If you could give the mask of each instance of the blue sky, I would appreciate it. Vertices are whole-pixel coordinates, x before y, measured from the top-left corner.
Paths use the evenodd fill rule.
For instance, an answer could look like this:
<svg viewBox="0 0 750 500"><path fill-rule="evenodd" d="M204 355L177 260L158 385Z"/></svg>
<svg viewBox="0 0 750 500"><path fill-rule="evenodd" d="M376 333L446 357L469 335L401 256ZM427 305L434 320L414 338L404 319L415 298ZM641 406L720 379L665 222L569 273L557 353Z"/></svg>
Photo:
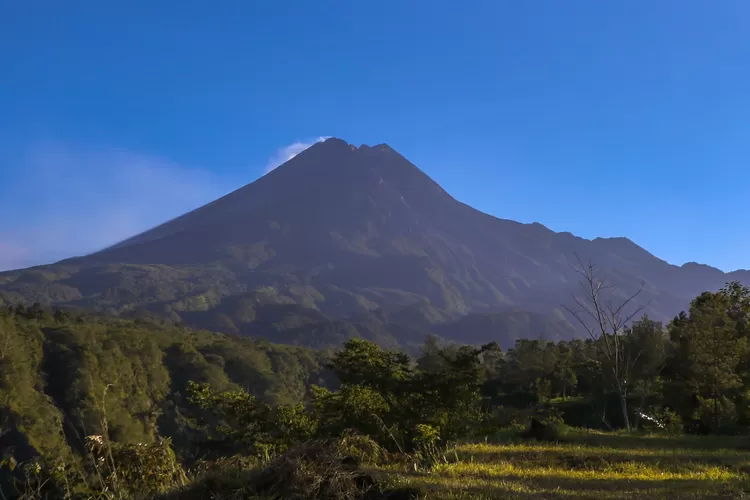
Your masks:
<svg viewBox="0 0 750 500"><path fill-rule="evenodd" d="M750 175L750 4L743 0L525 2L498 0L462 2L428 0L334 1L127 1L0 1L0 268L22 267L95 250L197 206L259 177L266 169L322 136L336 136L356 144L389 143L463 201L499 217L542 224L585 237L626 236L669 262L699 261L727 270L750 267L750 219L747 215Z"/></svg>

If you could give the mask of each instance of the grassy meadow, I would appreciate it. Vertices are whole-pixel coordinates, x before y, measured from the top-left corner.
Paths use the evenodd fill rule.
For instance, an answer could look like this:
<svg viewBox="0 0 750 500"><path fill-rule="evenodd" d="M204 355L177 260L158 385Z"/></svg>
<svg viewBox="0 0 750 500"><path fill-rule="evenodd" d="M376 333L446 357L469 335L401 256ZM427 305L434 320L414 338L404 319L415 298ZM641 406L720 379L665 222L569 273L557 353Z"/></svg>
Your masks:
<svg viewBox="0 0 750 500"><path fill-rule="evenodd" d="M534 498L651 499L750 498L750 451L743 451L744 444L750 444L750 438L677 436L609 433L572 429L561 443L523 441L509 435L492 443L464 444L452 450L430 472L379 470L386 481L398 486L409 486L421 490L424 499L530 499Z"/></svg>

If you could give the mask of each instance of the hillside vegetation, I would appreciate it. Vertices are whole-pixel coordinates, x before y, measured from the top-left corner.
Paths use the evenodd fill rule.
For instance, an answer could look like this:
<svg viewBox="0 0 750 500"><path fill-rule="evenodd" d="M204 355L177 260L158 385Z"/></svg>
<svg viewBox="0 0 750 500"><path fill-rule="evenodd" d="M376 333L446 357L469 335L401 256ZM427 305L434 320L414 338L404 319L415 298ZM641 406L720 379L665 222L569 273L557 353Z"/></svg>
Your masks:
<svg viewBox="0 0 750 500"><path fill-rule="evenodd" d="M56 458L81 449L83 436L102 433L102 419L106 415L108 437L122 443L152 442L158 435L173 437L175 444L185 444L184 453L189 453L190 429L184 425L182 415L188 382L206 383L218 390L247 390L264 401L274 404L297 402L303 399L311 384L325 384L321 365L326 353L271 344L261 341L146 322L88 315L59 310L52 313L39 307L0 308L0 419L4 428L17 430L28 438L29 445L46 457Z"/></svg>
<svg viewBox="0 0 750 500"><path fill-rule="evenodd" d="M446 344L429 337L417 358L355 338L333 353L327 353L150 323L23 307L3 308L0 334L0 410L5 429L0 439L0 485L6 498L285 498L296 499L467 498L552 498L570 495L609 498L683 498L738 497L748 491L748 444L743 436L750 426L750 290L732 282L717 293L705 292L666 327L644 316L618 332L567 342L521 341L505 352L495 342L477 346Z"/></svg>

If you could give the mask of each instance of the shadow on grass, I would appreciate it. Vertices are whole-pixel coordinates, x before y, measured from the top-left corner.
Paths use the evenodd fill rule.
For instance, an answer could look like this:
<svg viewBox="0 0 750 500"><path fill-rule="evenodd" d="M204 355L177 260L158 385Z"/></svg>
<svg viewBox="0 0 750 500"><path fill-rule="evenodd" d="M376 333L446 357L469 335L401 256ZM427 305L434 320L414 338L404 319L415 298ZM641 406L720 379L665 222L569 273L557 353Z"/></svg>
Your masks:
<svg viewBox="0 0 750 500"><path fill-rule="evenodd" d="M691 450L700 451L714 451L725 450L745 452L750 451L750 436L726 436L669 435L647 434L639 432L626 433L622 432L587 432L583 430L573 428L561 438L560 444L582 445L594 448L607 447L625 449ZM532 444L537 442L520 437L519 430L511 429L503 429L490 438L490 444Z"/></svg>
<svg viewBox="0 0 750 500"><path fill-rule="evenodd" d="M707 491L684 489L677 489L671 485L663 486L653 486L648 491L627 489L613 490L567 490L562 486L550 489L534 488L527 491L521 491L512 485L494 484L476 485L451 487L443 485L433 485L423 488L423 498L436 500L445 499L455 500L514 499L522 500L533 499L567 499L576 498L601 500L610 499L640 499L645 500L674 499L709 499L746 498L730 491ZM688 488L689 484L683 487Z"/></svg>
<svg viewBox="0 0 750 500"><path fill-rule="evenodd" d="M704 470L708 466L716 466L750 473L750 454L690 453L672 453L668 451L651 454L642 454L630 452L626 450L613 450L605 452L595 449L568 449L564 448L532 450L509 448L499 448L495 451L477 451L469 450L456 452L457 457L463 462L491 463L505 461L517 464L528 463L537 466L558 466L571 469L598 469L625 463L640 463L663 471L676 472L699 471Z"/></svg>
<svg viewBox="0 0 750 500"><path fill-rule="evenodd" d="M635 433L631 434L619 433L608 434L588 433L571 433L566 442L576 444L592 447L609 447L621 449L640 449L681 450L709 451L728 450L737 451L746 443L750 443L747 438L736 436L691 436L687 435L675 436L646 435Z"/></svg>

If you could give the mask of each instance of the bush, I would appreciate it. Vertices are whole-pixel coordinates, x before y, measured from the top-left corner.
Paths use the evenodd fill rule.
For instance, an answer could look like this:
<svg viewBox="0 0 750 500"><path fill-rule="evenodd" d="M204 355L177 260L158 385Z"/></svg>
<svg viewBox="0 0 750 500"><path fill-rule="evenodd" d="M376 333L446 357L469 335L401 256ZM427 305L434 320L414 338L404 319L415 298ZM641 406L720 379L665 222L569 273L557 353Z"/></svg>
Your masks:
<svg viewBox="0 0 750 500"><path fill-rule="evenodd" d="M685 428L682 420L678 414L669 408L654 407L652 406L643 411L637 410L641 418L641 428L651 432L657 432L669 434L681 434Z"/></svg>
<svg viewBox="0 0 750 500"><path fill-rule="evenodd" d="M338 442L339 452L345 455L354 457L364 463L377 464L386 461L389 457L388 452L381 447L377 442L370 437L350 432L345 432Z"/></svg>
<svg viewBox="0 0 750 500"><path fill-rule="evenodd" d="M423 467L430 468L441 461L443 461L444 449L440 436L440 429L429 425L421 424L416 426L416 435L414 439L415 449L415 455L418 461Z"/></svg>
<svg viewBox="0 0 750 500"><path fill-rule="evenodd" d="M545 405L537 409L536 413L536 417L544 424L554 426L560 426L564 425L564 415L562 411L557 407L552 405Z"/></svg>
<svg viewBox="0 0 750 500"><path fill-rule="evenodd" d="M565 424L557 422L551 422L545 423L535 417L531 419L529 426L521 435L524 439L534 439L538 441L553 442L558 442L562 441L570 429Z"/></svg>
<svg viewBox="0 0 750 500"><path fill-rule="evenodd" d="M257 494L293 500L318 499L343 500L362 498L377 486L373 478L359 469L359 460L355 457L345 455L341 452L340 445L321 442L311 442L295 448L273 460L259 472L254 481L254 488Z"/></svg>
<svg viewBox="0 0 750 500"><path fill-rule="evenodd" d="M143 443L130 445L110 442L101 436L87 436L86 442L93 464L94 474L102 491L116 492L131 498L149 498L184 486L187 482L187 477L177 460L171 446L171 442L167 439L148 444Z"/></svg>
<svg viewBox="0 0 750 500"><path fill-rule="evenodd" d="M485 434L489 434L500 429L514 428L515 429L525 429L529 420L535 413L534 408L524 408L524 409L509 407L501 407L494 408L487 416L486 423L486 430Z"/></svg>
<svg viewBox="0 0 750 500"><path fill-rule="evenodd" d="M384 491L373 477L361 469L359 459L346 453L354 444L354 438L346 440L331 440L311 441L295 447L280 455L262 467L249 471L242 476L218 476L212 475L205 477L189 489L167 497L176 500L189 500L203 498L247 498L257 496L293 500L366 500L418 498L417 492L412 490Z"/></svg>
<svg viewBox="0 0 750 500"><path fill-rule="evenodd" d="M698 396L698 408L694 409L693 420L697 425L699 432L704 433L733 434L737 432L737 414L736 405L728 398L724 396L715 399L711 398L705 398Z"/></svg>

